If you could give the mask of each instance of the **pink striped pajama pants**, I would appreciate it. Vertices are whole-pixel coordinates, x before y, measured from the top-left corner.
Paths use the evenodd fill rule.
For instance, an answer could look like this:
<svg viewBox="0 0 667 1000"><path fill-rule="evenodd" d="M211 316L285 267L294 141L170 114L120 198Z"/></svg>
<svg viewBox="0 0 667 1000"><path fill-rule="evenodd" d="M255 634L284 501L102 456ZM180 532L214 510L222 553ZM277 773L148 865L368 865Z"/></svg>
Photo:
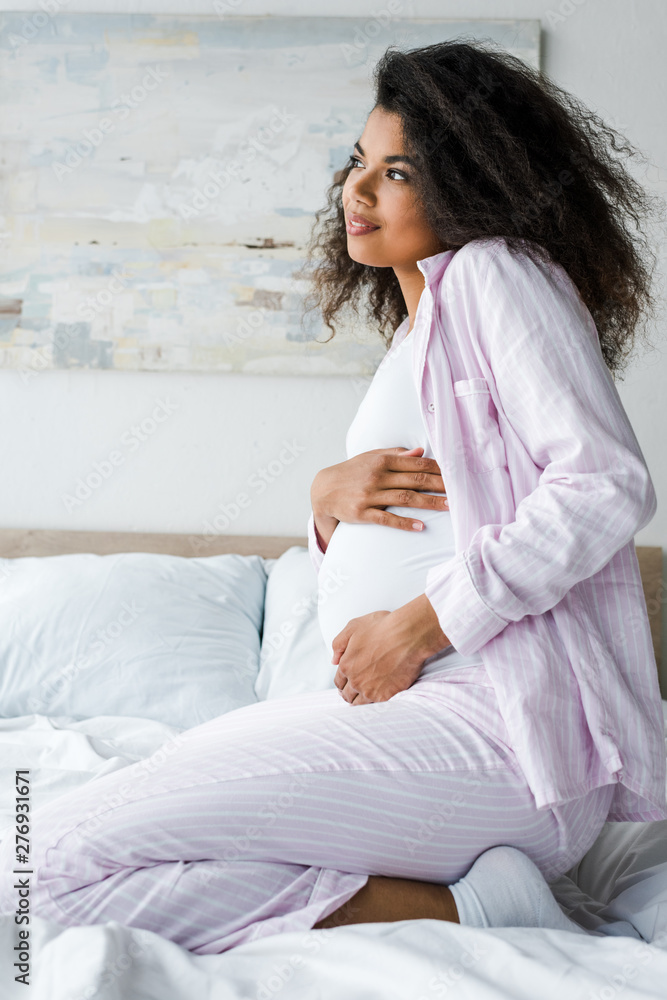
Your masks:
<svg viewBox="0 0 667 1000"><path fill-rule="evenodd" d="M288 931L307 930L352 897L373 874L449 884L463 876L480 853L499 843L521 848L551 881L568 870L589 850L606 819L614 786L607 785L560 807L538 811L510 747L492 687L483 667L464 667L449 672L437 662L426 667L416 682L384 703L350 706L335 689L248 705L186 731L148 758L101 777L32 810L31 912L66 926L113 921L154 931L197 954L220 953L249 940ZM0 849L0 912L15 912L13 845L8 837Z"/></svg>

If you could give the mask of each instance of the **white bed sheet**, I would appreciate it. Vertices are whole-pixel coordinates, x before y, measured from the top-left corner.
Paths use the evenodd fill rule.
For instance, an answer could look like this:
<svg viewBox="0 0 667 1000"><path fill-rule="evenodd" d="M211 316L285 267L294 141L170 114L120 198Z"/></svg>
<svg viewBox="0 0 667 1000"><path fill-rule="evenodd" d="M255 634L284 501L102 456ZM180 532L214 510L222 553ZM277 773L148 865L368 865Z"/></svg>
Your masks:
<svg viewBox="0 0 667 1000"><path fill-rule="evenodd" d="M567 994L568 1000L665 998L667 978L667 933L659 932L652 945L634 936L616 936L632 912L631 898L617 911L607 909L592 926L605 926L604 937L535 928L478 929L432 920L377 923L277 935L240 946L218 956L198 956L153 933L110 923L70 928L33 916L31 922L31 984L28 990L12 981L16 927L11 916L0 917L0 999L29 996L34 1000L190 1000L194 998L248 1000L434 1000L449 995L461 1000L560 1000ZM139 719L105 716L78 722L65 717L27 716L0 721L0 839L13 832L14 770L30 767L33 807L89 781L150 755L180 731L160 723ZM654 850L647 862L640 906L650 897L661 901L667 924L667 844L661 862ZM571 881L572 906L595 914L600 907ZM569 887L559 886L566 899ZM628 935L637 931L630 922Z"/></svg>

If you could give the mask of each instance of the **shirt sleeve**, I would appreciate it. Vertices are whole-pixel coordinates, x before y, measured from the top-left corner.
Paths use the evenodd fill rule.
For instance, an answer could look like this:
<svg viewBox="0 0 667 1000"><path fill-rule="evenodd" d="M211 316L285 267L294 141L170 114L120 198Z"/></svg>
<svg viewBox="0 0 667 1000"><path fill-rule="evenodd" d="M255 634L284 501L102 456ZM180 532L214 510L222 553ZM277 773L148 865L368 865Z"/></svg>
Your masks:
<svg viewBox="0 0 667 1000"><path fill-rule="evenodd" d="M469 259L469 293L461 300L470 332L477 337L492 372L502 409L510 427L507 449L521 447L511 440L512 432L541 472L537 487L519 502L512 523L482 525L474 532L465 551L428 571L425 591L451 644L465 656L476 652L511 622L552 609L576 583L597 573L655 515L657 500L647 466L611 375L603 359L594 321L565 269L538 265L525 255L513 256L506 246L489 259L486 269Z"/></svg>
<svg viewBox="0 0 667 1000"><path fill-rule="evenodd" d="M319 574L319 570L323 560L325 551L321 548L315 528L314 519L314 514L311 510L307 525L308 543L308 548L310 555L316 574Z"/></svg>

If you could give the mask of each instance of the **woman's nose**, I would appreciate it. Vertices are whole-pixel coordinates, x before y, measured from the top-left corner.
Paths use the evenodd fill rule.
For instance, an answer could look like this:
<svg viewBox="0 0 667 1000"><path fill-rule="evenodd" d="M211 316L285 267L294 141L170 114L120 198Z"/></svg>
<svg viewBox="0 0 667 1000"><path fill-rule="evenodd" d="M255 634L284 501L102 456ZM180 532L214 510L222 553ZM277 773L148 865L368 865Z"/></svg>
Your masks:
<svg viewBox="0 0 667 1000"><path fill-rule="evenodd" d="M376 201L369 187L359 186L348 192L348 204L357 206L356 210L357 214L363 214L363 209L367 208L369 213L373 211L373 207ZM355 211L353 208L351 211Z"/></svg>

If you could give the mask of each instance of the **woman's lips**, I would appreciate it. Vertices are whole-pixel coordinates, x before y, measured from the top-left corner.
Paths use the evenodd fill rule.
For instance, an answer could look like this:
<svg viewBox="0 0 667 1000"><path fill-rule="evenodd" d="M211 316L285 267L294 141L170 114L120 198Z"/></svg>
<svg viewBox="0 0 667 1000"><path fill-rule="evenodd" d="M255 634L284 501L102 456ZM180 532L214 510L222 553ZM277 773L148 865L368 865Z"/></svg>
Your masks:
<svg viewBox="0 0 667 1000"><path fill-rule="evenodd" d="M373 232L381 227L373 226L359 225L349 220L346 223L346 230L348 234L360 236Z"/></svg>

